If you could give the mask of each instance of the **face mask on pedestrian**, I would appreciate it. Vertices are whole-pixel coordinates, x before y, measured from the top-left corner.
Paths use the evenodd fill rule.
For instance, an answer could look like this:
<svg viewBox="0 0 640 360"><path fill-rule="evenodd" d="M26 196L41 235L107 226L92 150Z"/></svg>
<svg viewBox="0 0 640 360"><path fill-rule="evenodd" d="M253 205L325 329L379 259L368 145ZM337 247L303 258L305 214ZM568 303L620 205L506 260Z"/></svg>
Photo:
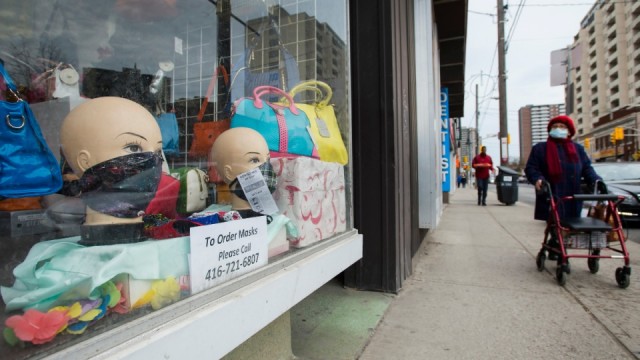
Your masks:
<svg viewBox="0 0 640 360"><path fill-rule="evenodd" d="M553 138L560 139L566 139L569 133L568 129L557 128L553 128L549 133L549 136Z"/></svg>

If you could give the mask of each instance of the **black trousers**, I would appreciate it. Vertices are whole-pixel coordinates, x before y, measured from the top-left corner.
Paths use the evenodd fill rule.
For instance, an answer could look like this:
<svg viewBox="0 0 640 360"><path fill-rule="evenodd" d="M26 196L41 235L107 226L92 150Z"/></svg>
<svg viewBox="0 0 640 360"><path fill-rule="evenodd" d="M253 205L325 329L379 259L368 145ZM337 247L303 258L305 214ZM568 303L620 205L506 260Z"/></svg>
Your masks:
<svg viewBox="0 0 640 360"><path fill-rule="evenodd" d="M487 178L485 179L476 179L477 184L478 198L478 204L486 204L487 193L488 189L489 179Z"/></svg>

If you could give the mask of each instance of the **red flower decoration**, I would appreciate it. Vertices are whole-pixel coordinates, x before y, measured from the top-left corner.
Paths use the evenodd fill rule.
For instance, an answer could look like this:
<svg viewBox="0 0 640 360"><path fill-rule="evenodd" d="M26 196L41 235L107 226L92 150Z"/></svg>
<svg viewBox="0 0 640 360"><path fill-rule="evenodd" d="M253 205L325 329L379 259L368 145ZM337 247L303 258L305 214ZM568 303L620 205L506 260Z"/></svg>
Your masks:
<svg viewBox="0 0 640 360"><path fill-rule="evenodd" d="M127 300L123 293L122 288L123 290L123 284L119 282L116 286L117 289L120 293L120 298L117 304L109 310L119 314L124 314L128 312L129 310L126 305Z"/></svg>
<svg viewBox="0 0 640 360"><path fill-rule="evenodd" d="M31 309L25 312L24 315L15 315L8 318L5 322L6 326L13 329L14 333L20 340L32 342L34 344L42 344L51 341L56 335L58 330L66 326L69 319L66 313L59 311L55 311L44 313Z"/></svg>

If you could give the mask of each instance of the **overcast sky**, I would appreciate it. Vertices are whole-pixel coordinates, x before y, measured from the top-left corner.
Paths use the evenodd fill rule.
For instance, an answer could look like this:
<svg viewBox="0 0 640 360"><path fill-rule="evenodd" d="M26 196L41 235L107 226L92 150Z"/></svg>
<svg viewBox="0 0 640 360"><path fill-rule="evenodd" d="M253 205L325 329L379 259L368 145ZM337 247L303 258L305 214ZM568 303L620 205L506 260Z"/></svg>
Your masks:
<svg viewBox="0 0 640 360"><path fill-rule="evenodd" d="M527 105L539 105L564 103L564 90L562 86L550 87L550 52L571 45L580 28L580 23L596 0L503 0L503 4L508 4L505 27L505 36L511 36L506 53L507 87L508 131L511 135L509 150L509 157L519 157L519 144L518 109ZM467 34L465 115L463 122L464 127L475 127L475 84L478 84L479 102L479 126L482 143L486 146L496 165L500 163L499 141L497 137L485 138L499 132L499 102L493 97L498 97L498 86L496 76L498 72L497 41L497 0L469 0Z"/></svg>

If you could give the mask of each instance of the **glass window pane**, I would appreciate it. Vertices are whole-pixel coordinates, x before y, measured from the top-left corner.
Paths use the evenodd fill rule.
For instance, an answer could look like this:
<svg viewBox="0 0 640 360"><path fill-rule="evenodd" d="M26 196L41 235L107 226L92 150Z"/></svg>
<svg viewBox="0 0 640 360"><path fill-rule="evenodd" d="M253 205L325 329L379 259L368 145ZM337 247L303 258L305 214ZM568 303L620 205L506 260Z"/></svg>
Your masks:
<svg viewBox="0 0 640 360"><path fill-rule="evenodd" d="M38 322L49 310L54 330L39 334L26 349L0 341L0 359L51 353L190 296L195 276L205 290L243 272L260 271L260 266L351 230L349 75L346 0L221 0L214 2L194 0L154 2L147 1L10 0L3 3L0 58L17 87L15 91L33 111L36 126L56 166L34 168L62 180L62 189L38 192L19 180L0 188L0 197L26 187L32 196L0 200L0 283L2 290L0 323ZM195 275L187 256L199 229L219 229L227 225L241 237L247 234L236 219L264 219L265 227L249 250L241 245L216 252L209 270ZM261 165L256 183L239 185L251 170ZM14 99L6 81L0 83L2 101ZM234 138L215 152L214 138ZM222 243L234 238L221 235ZM261 188L268 196L259 197Z"/></svg>

